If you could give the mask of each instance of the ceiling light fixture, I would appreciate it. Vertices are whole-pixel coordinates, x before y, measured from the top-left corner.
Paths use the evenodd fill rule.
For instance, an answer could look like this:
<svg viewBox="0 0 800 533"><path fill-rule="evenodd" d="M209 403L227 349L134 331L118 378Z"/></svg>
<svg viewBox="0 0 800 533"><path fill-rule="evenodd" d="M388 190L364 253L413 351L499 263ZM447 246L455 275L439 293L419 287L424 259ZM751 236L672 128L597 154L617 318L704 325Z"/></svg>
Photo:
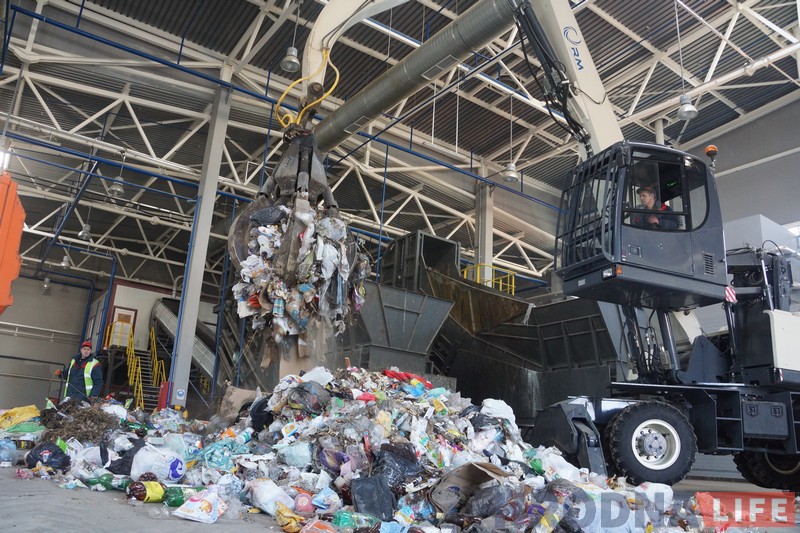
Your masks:
<svg viewBox="0 0 800 533"><path fill-rule="evenodd" d="M299 12L300 2L298 2L296 10L295 26L291 46L287 48L286 56L280 61L280 68L288 73L293 73L298 72L301 68L301 64L298 58L298 51L295 45L298 24L299 22Z"/></svg>
<svg viewBox="0 0 800 533"><path fill-rule="evenodd" d="M123 151L123 156L122 161L117 179L109 188L108 191L109 195L114 198L119 198L124 197L125 192L121 182L125 182L122 176L122 169L123 171L126 155Z"/></svg>
<svg viewBox="0 0 800 533"><path fill-rule="evenodd" d="M677 117L681 120L690 120L698 116L698 110L693 104L690 97L686 94L680 95L679 107L677 113Z"/></svg>
<svg viewBox="0 0 800 533"><path fill-rule="evenodd" d="M60 264L61 267L65 268L69 268L71 265L71 261L68 255L66 254L65 254Z"/></svg>
<svg viewBox="0 0 800 533"><path fill-rule="evenodd" d="M43 291L46 291L50 289L50 279L49 277L45 277L43 281L42 287Z"/></svg>
<svg viewBox="0 0 800 533"><path fill-rule="evenodd" d="M691 99L687 93L686 95L683 67L682 50L681 41L677 0L674 0L674 6L679 52L679 60L681 75L682 94L679 100L679 107L677 111L677 116L679 120L688 121L698 116L698 110L693 104Z"/></svg>
<svg viewBox="0 0 800 533"><path fill-rule="evenodd" d="M511 184L519 181L519 174L514 163L511 162L506 165L505 169L501 172L501 176L504 182Z"/></svg>
<svg viewBox="0 0 800 533"><path fill-rule="evenodd" d="M91 212L91 206L90 204L86 221L83 225L81 230L78 234L78 238L87 242L91 240L91 227L89 223L89 220Z"/></svg>
<svg viewBox="0 0 800 533"><path fill-rule="evenodd" d="M89 223L84 223L82 228L80 232L78 234L78 238L85 241L90 241L91 239L91 227Z"/></svg>

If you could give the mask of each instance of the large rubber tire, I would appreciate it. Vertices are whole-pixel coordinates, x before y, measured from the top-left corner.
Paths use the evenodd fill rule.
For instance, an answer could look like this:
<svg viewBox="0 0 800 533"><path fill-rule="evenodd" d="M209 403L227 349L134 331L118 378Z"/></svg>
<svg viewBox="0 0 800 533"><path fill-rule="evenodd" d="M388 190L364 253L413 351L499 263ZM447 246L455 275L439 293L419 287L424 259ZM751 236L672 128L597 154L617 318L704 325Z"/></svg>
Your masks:
<svg viewBox="0 0 800 533"><path fill-rule="evenodd" d="M608 434L609 447L614 469L622 476L637 485L646 481L671 485L683 479L689 471L694 462L697 449L696 437L692 427L685 415L669 404L658 401L646 401L633 404L618 413L609 425Z"/></svg>
<svg viewBox="0 0 800 533"><path fill-rule="evenodd" d="M746 452L741 452L733 455L733 460L737 469L745 480L754 485L763 486L761 480L753 473L752 466L752 458L750 453Z"/></svg>
<svg viewBox="0 0 800 533"><path fill-rule="evenodd" d="M740 452L734 456L734 462L744 478L752 483L763 487L800 492L800 455L783 455L760 452Z"/></svg>

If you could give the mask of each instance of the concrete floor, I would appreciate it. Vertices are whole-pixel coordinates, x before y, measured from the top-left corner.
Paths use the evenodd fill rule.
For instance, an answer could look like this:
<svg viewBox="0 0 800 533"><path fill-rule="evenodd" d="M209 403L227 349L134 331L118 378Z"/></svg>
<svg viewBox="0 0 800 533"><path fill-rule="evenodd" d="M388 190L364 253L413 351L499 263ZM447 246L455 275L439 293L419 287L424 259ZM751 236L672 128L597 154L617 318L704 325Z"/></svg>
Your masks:
<svg viewBox="0 0 800 533"><path fill-rule="evenodd" d="M173 517L154 519L149 514L152 510L165 508L160 504L143 504L135 507L127 504L124 492L117 491L97 492L84 489L70 490L60 488L53 482L36 478L29 480L15 479L16 468L0 468L0 530L4 532L33 532L84 533L118 531L155 531L182 532L212 530L216 533L256 531L282 531L274 519L264 514L250 514L239 520L234 520L224 515L214 524L204 524ZM711 481L694 479L682 481L674 486L675 498L685 500L696 491L729 491L744 492L769 490L740 481ZM800 528L772 530L773 531L799 531Z"/></svg>
<svg viewBox="0 0 800 533"><path fill-rule="evenodd" d="M171 532L212 531L216 533L258 531L282 531L275 520L265 514L251 514L240 520L232 520L224 515L214 524L206 524L173 517L155 519L148 516L151 510L165 508L162 504L144 504L135 507L127 504L124 492L116 491L97 492L84 489L69 490L60 488L51 481L39 479L21 480L15 478L16 468L0 468L0 529L3 533L32 532L82 533L107 532L138 532L167 531Z"/></svg>

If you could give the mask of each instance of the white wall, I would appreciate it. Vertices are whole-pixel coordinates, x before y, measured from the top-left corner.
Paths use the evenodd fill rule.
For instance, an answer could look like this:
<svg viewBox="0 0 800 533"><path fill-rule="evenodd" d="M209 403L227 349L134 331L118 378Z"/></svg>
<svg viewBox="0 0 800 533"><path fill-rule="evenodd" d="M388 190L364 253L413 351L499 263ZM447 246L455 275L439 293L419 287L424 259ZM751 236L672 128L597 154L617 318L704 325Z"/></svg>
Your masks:
<svg viewBox="0 0 800 533"><path fill-rule="evenodd" d="M693 153L701 155L706 144L715 144L719 149L716 173L723 218L725 222L760 214L782 225L800 221L800 141L800 137L797 133L797 126L800 122L800 100L795 102L726 134L707 138ZM768 161L761 161L768 158L775 158ZM795 151L787 155L780 155Z"/></svg>
<svg viewBox="0 0 800 533"><path fill-rule="evenodd" d="M156 302L162 298L167 298L171 295L162 289L148 287L144 285L133 286L125 284L116 284L111 309L117 306L137 310L134 335L134 347L138 350L144 350L148 348L151 313ZM207 302L201 301L198 310L198 319L215 329L217 317L213 310L214 304ZM109 323L113 320L109 317Z"/></svg>
<svg viewBox="0 0 800 533"><path fill-rule="evenodd" d="M43 408L46 396L58 396L60 388L60 381L51 381L54 371L69 362L70 357L78 353L81 340L80 335L88 302L89 290L52 283L48 294L43 294L42 281L20 278L12 283L13 304L0 317L0 355L5 356L0 358L0 409L32 404Z"/></svg>
<svg viewBox="0 0 800 533"><path fill-rule="evenodd" d="M164 292L154 289L149 289L118 284L116 284L113 295L112 311L117 306L137 310L134 331L134 348L138 350L143 350L147 349L149 339L150 319L151 312L154 305L158 300L169 295ZM113 319L110 316L108 320L110 324Z"/></svg>

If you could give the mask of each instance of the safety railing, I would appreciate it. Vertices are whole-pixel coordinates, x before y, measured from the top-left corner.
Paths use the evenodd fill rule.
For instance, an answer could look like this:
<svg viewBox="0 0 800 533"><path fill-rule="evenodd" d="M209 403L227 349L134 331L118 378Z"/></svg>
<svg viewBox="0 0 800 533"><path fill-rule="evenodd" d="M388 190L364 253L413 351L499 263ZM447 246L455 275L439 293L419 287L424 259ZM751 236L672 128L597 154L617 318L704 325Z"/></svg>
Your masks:
<svg viewBox="0 0 800 533"><path fill-rule="evenodd" d="M116 321L108 325L106 329L103 346L105 347L118 346L126 346L133 341L134 331L133 325L128 322Z"/></svg>
<svg viewBox="0 0 800 533"><path fill-rule="evenodd" d="M132 391L134 399L133 403L135 408L144 408L143 384L141 363L141 359L135 354L133 335L130 335L127 344L125 353L127 358L128 378L128 382Z"/></svg>
<svg viewBox="0 0 800 533"><path fill-rule="evenodd" d="M203 375L202 374L199 378L199 383L203 394L206 395L210 392L211 388L211 382L207 376Z"/></svg>
<svg viewBox="0 0 800 533"><path fill-rule="evenodd" d="M152 373L152 385L158 387L167 379L166 376L164 361L159 359L157 353L157 343L154 328L150 328L150 342L149 342Z"/></svg>
<svg viewBox="0 0 800 533"><path fill-rule="evenodd" d="M480 284L491 287L498 291L507 293L511 295L515 295L515 273L486 264L477 264L462 269L462 277ZM488 275L483 274L488 271Z"/></svg>

